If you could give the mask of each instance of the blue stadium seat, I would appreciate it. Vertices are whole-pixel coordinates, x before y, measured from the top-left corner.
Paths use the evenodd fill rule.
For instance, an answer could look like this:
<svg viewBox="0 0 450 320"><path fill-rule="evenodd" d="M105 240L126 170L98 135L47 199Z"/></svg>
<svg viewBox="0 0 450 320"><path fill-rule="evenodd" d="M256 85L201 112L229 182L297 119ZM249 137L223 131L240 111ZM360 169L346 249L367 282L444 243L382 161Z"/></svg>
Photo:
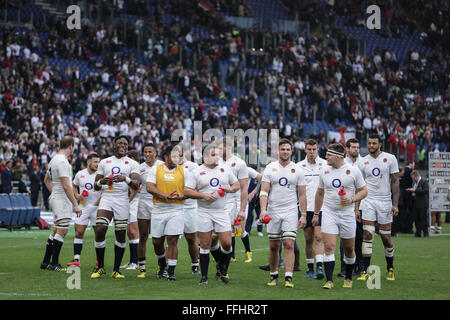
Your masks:
<svg viewBox="0 0 450 320"><path fill-rule="evenodd" d="M29 212L27 215L25 222L25 225L28 229L28 226L31 226L32 222L35 218L40 218L40 207L33 207L31 203L31 200L29 194L23 193L25 194L20 194L22 201L23 206L26 207Z"/></svg>
<svg viewBox="0 0 450 320"><path fill-rule="evenodd" d="M11 204L11 207L17 209L19 212L18 218L13 225L15 227L20 227L25 226L25 222L28 209L23 206L22 201L19 194L10 194L9 196Z"/></svg>
<svg viewBox="0 0 450 320"><path fill-rule="evenodd" d="M10 198L8 194L0 194L0 219L2 222L1 226L3 227L7 227L8 229L12 231L13 226L17 224L17 221L19 217L19 210L15 208L12 207L11 204Z"/></svg>

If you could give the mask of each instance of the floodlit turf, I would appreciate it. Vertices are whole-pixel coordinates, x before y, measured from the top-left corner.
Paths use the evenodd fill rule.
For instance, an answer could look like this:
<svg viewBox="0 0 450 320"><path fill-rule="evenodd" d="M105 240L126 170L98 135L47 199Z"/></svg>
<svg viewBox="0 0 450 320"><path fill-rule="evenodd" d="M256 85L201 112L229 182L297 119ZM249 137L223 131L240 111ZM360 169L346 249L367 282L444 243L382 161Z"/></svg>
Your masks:
<svg viewBox="0 0 450 320"><path fill-rule="evenodd" d="M230 265L229 272L231 280L228 285L214 279L215 263L210 263L209 284L206 288L198 286L200 275L192 275L185 239L180 240L178 265L176 269L177 281L171 282L155 278L156 260L151 242L147 243L147 279L137 279L138 271L124 270L125 279L117 280L110 277L112 271L114 243L112 228L108 232L105 258L107 274L100 279L89 279L95 263L95 256L93 232L90 228L86 235L81 260L81 289L68 289L66 285L69 274L62 272L53 272L39 269L49 231L42 231L35 228L29 231L12 231L0 230L0 299L80 299L84 300L99 299L152 299L175 300L180 299L209 300L221 299L242 300L274 299L278 300L317 299L450 299L450 236L446 235L427 238L416 238L412 235L404 235L394 238L396 280L388 282L385 278L385 259L380 238L376 236L374 243L374 255L371 263L381 267L381 289L368 290L365 282L353 280L353 289L342 289L343 279L337 277L340 264L337 260L335 272L335 290L322 290L323 280L303 279L306 269L303 232L299 233L301 253L301 265L302 271L294 273L295 289L284 288L284 269L280 269L280 280L277 287L267 287L266 283L269 278L269 273L261 270L257 266L267 263L268 242L267 237L261 238L256 236L256 230L252 231L251 242L253 253L253 263L244 263L243 243L237 237L236 248L238 261ZM73 259L73 244L74 234L72 226L61 251L60 262L64 265ZM443 234L450 233L450 225L446 224L443 229ZM129 259L129 251L127 247L122 265ZM338 251L335 258L339 259Z"/></svg>

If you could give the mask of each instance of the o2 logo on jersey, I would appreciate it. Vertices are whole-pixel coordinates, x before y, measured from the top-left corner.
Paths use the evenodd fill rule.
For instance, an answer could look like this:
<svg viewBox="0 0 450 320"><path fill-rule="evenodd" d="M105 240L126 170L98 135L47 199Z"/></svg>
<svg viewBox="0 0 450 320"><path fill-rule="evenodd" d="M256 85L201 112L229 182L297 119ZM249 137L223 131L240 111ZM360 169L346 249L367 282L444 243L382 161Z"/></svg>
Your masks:
<svg viewBox="0 0 450 320"><path fill-rule="evenodd" d="M288 183L288 179L285 177L281 177L279 180L279 185L282 186L286 186Z"/></svg>
<svg viewBox="0 0 450 320"><path fill-rule="evenodd" d="M376 167L372 169L372 174L375 178L376 177L380 176L381 170L378 168Z"/></svg>
<svg viewBox="0 0 450 320"><path fill-rule="evenodd" d="M334 179L332 182L332 186L336 188L342 187L341 186L342 184L340 179Z"/></svg>
<svg viewBox="0 0 450 320"><path fill-rule="evenodd" d="M112 173L116 175L117 174L119 174L121 170L120 171L120 167L116 167L118 166L112 168Z"/></svg>
<svg viewBox="0 0 450 320"><path fill-rule="evenodd" d="M219 180L216 178L212 178L210 181L210 186L215 187L219 185Z"/></svg>
<svg viewBox="0 0 450 320"><path fill-rule="evenodd" d="M93 189L93 185L90 183L86 183L85 185L85 189L88 190L92 190Z"/></svg>

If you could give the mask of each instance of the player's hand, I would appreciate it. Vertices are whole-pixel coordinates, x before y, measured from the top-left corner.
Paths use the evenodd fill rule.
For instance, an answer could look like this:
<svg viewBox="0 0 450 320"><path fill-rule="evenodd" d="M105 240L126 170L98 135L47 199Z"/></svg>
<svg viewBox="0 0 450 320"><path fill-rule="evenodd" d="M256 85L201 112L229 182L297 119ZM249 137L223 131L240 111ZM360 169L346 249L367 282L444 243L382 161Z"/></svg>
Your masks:
<svg viewBox="0 0 450 320"><path fill-rule="evenodd" d="M303 216L303 214L299 220L298 219L298 224L302 230L305 227L307 222L306 221L306 216Z"/></svg>
<svg viewBox="0 0 450 320"><path fill-rule="evenodd" d="M393 216L397 216L399 212L399 211L398 207L393 205L391 209L390 214Z"/></svg>
<svg viewBox="0 0 450 320"><path fill-rule="evenodd" d="M113 183L113 179L108 177L103 177L105 178L100 179L100 184L105 185L112 185Z"/></svg>
<svg viewBox="0 0 450 320"><path fill-rule="evenodd" d="M74 210L78 218L79 217L80 217L82 213L82 209L77 205L75 207L74 205Z"/></svg>
<svg viewBox="0 0 450 320"><path fill-rule="evenodd" d="M230 187L221 187L223 191L225 191L227 193L233 193Z"/></svg>
<svg viewBox="0 0 450 320"><path fill-rule="evenodd" d="M262 221L263 223L263 221L266 215L267 217L268 213L266 210L261 210L259 219L261 223Z"/></svg>
<svg viewBox="0 0 450 320"><path fill-rule="evenodd" d="M341 204L344 206L347 206L352 204L352 202L351 198L345 198L341 200Z"/></svg>
<svg viewBox="0 0 450 320"><path fill-rule="evenodd" d="M214 195L215 192L213 192L209 194L204 194L203 199L212 203L213 202L217 200L217 196L216 198Z"/></svg>
<svg viewBox="0 0 450 320"><path fill-rule="evenodd" d="M112 178L112 182L122 182L126 180L126 176L121 174L120 175L116 175Z"/></svg>
<svg viewBox="0 0 450 320"><path fill-rule="evenodd" d="M357 222L361 222L361 215L359 210L358 210L356 211L355 212L355 217Z"/></svg>
<svg viewBox="0 0 450 320"><path fill-rule="evenodd" d="M245 211L239 211L237 217L237 219L241 221L245 220L246 216L245 218Z"/></svg>
<svg viewBox="0 0 450 320"><path fill-rule="evenodd" d="M319 216L315 216L315 214L312 219L312 226L314 227L318 225L319 220Z"/></svg>

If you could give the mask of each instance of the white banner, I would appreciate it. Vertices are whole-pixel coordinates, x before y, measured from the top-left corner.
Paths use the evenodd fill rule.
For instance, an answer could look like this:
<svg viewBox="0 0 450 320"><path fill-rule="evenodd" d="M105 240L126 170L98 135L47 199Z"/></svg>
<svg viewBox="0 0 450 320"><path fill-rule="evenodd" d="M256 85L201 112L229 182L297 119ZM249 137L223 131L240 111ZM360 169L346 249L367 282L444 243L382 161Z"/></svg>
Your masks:
<svg viewBox="0 0 450 320"><path fill-rule="evenodd" d="M445 211L450 212L450 201L447 200L448 189L450 185L450 152L429 152L429 211L436 211L440 212Z"/></svg>

